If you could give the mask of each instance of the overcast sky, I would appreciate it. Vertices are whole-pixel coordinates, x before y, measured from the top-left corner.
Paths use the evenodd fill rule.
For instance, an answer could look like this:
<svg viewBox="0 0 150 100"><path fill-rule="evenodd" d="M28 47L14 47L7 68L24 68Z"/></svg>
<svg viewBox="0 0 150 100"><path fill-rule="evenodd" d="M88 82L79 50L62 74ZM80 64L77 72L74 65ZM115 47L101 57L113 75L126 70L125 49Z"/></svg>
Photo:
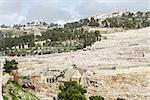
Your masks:
<svg viewBox="0 0 150 100"><path fill-rule="evenodd" d="M137 10L144 11L150 11L150 0L0 0L0 24L9 24L7 25L19 23L24 23L32 21L45 21L49 23L52 22L57 22L61 23L66 21L75 20L77 19L95 15L99 15L103 13L109 13L117 11L139 11Z"/></svg>

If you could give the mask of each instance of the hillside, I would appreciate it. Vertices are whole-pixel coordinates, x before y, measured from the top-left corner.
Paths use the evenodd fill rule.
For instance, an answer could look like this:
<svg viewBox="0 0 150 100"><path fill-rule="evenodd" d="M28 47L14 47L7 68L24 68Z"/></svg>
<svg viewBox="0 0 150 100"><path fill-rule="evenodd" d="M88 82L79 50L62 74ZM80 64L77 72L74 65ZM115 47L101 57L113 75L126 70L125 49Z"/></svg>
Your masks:
<svg viewBox="0 0 150 100"><path fill-rule="evenodd" d="M73 52L65 53L61 53L46 55L37 56L19 57L5 57L8 59L15 59L19 62L20 72L23 75L27 75L38 74L44 70L48 68L60 69L64 69L69 68L74 65L82 69L86 69L87 71L83 77L83 79L89 79L92 83L89 87L89 84L87 88L88 91L87 96L92 95L101 95L105 97L109 100L113 100L113 98L119 97L123 97L128 100L149 100L150 98L150 88L149 90L150 84L150 76L149 78L150 72L150 47L149 49L150 43L150 27L146 27L148 28L144 28L136 30L130 30L122 32L111 33L107 34L102 34L102 35L107 37L108 38L99 42L95 42L90 49L92 50L85 51L81 50ZM85 87L86 85L83 80L82 83Z"/></svg>
<svg viewBox="0 0 150 100"><path fill-rule="evenodd" d="M150 18L150 12L139 12L133 13L127 12L125 13L114 13L110 16L103 17L94 17L82 19L76 22L67 23L63 26L55 25L52 27L47 26L49 25L43 26L31 25L31 27L21 26L15 25L13 30L2 28L6 33L6 34L1 33L2 37L0 39L0 49L7 60L14 59L19 63L19 67L18 71L20 76L27 77L33 77L28 79L35 85L36 90L29 90L39 98L50 98L57 97L59 85L62 81L67 80L74 78L78 78L80 83L87 89L86 97L97 95L100 95L106 98L106 100L113 100L118 97L127 99L132 100L149 100L150 98L150 58ZM13 91L15 94L9 94L9 91L6 95L15 98L20 98L19 94L24 95L22 99L29 98L37 99L28 92L16 84L9 82L7 85L7 90ZM14 85L16 90L11 90ZM63 77L57 77L63 75ZM9 30L8 34L6 32ZM26 30L29 34L25 32Z"/></svg>
<svg viewBox="0 0 150 100"><path fill-rule="evenodd" d="M19 84L14 84L14 83L10 81L9 80L6 86L7 87L3 87L3 90L7 91L7 92L3 94L4 98L4 100L12 100L10 99L15 100L39 100L39 99L30 93L26 90L22 88Z"/></svg>
<svg viewBox="0 0 150 100"><path fill-rule="evenodd" d="M92 45L91 50L87 51L84 51L80 50L76 52L62 53L53 54L49 55L34 56L24 57L12 57L14 58L18 58L19 61L23 60L27 61L31 61L33 63L37 61L39 61L44 64L49 63L51 62L51 65L59 64L57 65L64 65L63 62L64 62L70 66L72 62L73 65L74 63L82 67L86 68L91 66L96 66L96 68L105 68L110 66L110 68L114 67L125 68L141 66L148 66L149 64L149 43L150 33L149 35L150 27L146 28L135 30L131 30L123 32L119 32L106 34L102 34L102 35L107 37L108 38L98 42L96 42ZM62 59L58 60L56 60L60 58ZM54 61L56 61L57 62L52 62Z"/></svg>
<svg viewBox="0 0 150 100"><path fill-rule="evenodd" d="M75 51L81 49L88 47L86 46L91 46L94 42L102 40L101 35L101 34L105 33L109 33L119 31L142 28L150 26L150 12L143 12L137 11L139 12L120 12L112 13L111 15L103 17L92 17L81 19L78 21L73 22L69 22L61 26L61 25L50 23L52 24L48 24L45 22L35 22L27 23L27 25L17 25L9 26L1 25L0 32L0 51L1 51L3 55L16 56L37 55L56 53Z"/></svg>

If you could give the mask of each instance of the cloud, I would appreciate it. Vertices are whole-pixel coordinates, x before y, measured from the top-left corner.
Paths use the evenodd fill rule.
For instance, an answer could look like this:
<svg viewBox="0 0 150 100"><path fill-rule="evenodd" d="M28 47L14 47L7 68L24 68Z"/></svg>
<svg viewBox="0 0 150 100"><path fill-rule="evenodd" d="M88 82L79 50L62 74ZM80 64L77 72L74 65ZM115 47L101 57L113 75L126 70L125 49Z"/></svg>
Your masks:
<svg viewBox="0 0 150 100"><path fill-rule="evenodd" d="M60 20L67 21L65 20L71 19L71 15L70 14L67 10L63 9L63 7L61 7L61 3L60 5L59 1L52 0L51 2L51 0L41 1L40 0L37 2L38 1L32 2L29 6L29 10L27 16L27 17L30 21L35 20L45 21L50 22L54 22Z"/></svg>
<svg viewBox="0 0 150 100"><path fill-rule="evenodd" d="M79 13L81 17L84 16L82 17L86 16L86 17L98 14L102 12L108 12L108 8L110 12L110 6L112 9L111 10L112 12L113 8L115 8L116 5L111 5L108 3L109 4L102 2L100 4L100 2L96 0L92 0L92 3L91 0L86 0L82 1L82 2L76 9Z"/></svg>
<svg viewBox="0 0 150 100"><path fill-rule="evenodd" d="M27 1L21 0L0 0L0 20L0 24L8 24L21 23L31 21L39 21L54 22L59 20L66 21L72 19L70 12L63 8L64 5L62 6L59 0L25 0Z"/></svg>
<svg viewBox="0 0 150 100"><path fill-rule="evenodd" d="M150 0L148 2L148 8L150 11Z"/></svg>
<svg viewBox="0 0 150 100"><path fill-rule="evenodd" d="M78 19L95 15L98 15L102 13L108 13L116 11L129 10L133 11L136 10L141 10L145 11L146 10L150 10L150 0L0 0L0 24L10 24L27 22L32 21L40 21L53 22L57 22L64 23L64 22L76 19Z"/></svg>
<svg viewBox="0 0 150 100"><path fill-rule="evenodd" d="M129 3L136 2L140 2L144 1L144 2L149 0L96 0L97 2L102 3Z"/></svg>
<svg viewBox="0 0 150 100"><path fill-rule="evenodd" d="M23 16L15 14L11 14L11 16L9 15L1 15L0 18L0 24L4 24L8 25L21 23L26 21L27 20L25 16Z"/></svg>
<svg viewBox="0 0 150 100"><path fill-rule="evenodd" d="M62 9L63 9L70 13L72 19L76 19L80 16L79 15L78 11L76 11L76 7L80 5L82 1L83 0L59 0L59 4L61 5Z"/></svg>
<svg viewBox="0 0 150 100"><path fill-rule="evenodd" d="M21 0L0 0L0 15L4 14L2 15L8 15L16 13L18 13L22 10L20 10L21 6Z"/></svg>
<svg viewBox="0 0 150 100"><path fill-rule="evenodd" d="M22 16L21 13L21 7L22 5L21 0L0 0L0 24L14 24L19 23L26 20L25 16Z"/></svg>
<svg viewBox="0 0 150 100"><path fill-rule="evenodd" d="M108 13L118 11L136 11L140 10L141 11L150 10L149 7L150 5L148 5L148 1L150 0L92 0L92 3L91 0L82 0L81 4L75 9L79 12L79 13L81 17L96 15L98 15L102 13Z"/></svg>

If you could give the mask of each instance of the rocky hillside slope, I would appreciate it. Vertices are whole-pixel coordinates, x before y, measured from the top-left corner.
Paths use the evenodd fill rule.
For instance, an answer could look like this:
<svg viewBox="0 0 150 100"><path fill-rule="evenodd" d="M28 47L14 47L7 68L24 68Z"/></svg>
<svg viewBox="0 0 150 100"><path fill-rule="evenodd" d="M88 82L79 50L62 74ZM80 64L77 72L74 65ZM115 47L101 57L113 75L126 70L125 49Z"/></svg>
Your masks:
<svg viewBox="0 0 150 100"><path fill-rule="evenodd" d="M150 100L150 65L150 27L145 28L136 30L130 30L122 32L103 34L101 35L108 37L99 42L94 43L94 45L90 48L91 50L84 51L82 50L77 51L73 52L56 54L36 56L20 57L5 57L8 59L16 59L19 63L19 67L23 70L22 74L27 75L27 74L31 74L35 72L37 73L43 70L48 67L66 69L64 68L70 67L75 64L79 67L88 70L85 76L87 78L91 79L91 81L95 82L90 86L88 86L88 91L87 95L102 95L102 96L107 98L107 100L114 100L114 98L118 97L122 97L127 99L128 100Z"/></svg>
<svg viewBox="0 0 150 100"><path fill-rule="evenodd" d="M75 52L63 53L59 53L48 55L35 56L19 57L7 57L10 58L14 58L20 62L20 67L28 67L24 64L30 65L29 64L36 66L41 65L41 64L45 65L49 64L49 66L61 66L63 67L70 66L73 64L75 64L80 67L84 68L88 68L107 69L115 67L118 68L123 68L142 67L149 67L150 65L150 28L148 27L149 28L145 28L136 30L132 30L121 32L105 34L102 34L102 36L106 36L107 38L108 39L103 39L102 41L94 43L94 44L91 48L91 50L86 51L80 50Z"/></svg>

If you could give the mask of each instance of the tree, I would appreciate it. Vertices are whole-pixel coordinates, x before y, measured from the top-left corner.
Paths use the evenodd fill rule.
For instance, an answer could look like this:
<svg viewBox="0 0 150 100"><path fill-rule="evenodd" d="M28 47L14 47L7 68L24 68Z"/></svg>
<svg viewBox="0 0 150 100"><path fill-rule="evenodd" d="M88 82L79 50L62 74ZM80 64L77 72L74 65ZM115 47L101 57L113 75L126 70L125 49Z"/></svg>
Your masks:
<svg viewBox="0 0 150 100"><path fill-rule="evenodd" d="M5 25L1 25L1 28L6 28L6 26Z"/></svg>
<svg viewBox="0 0 150 100"><path fill-rule="evenodd" d="M102 22L103 27L109 27L107 20L105 20L103 21Z"/></svg>
<svg viewBox="0 0 150 100"><path fill-rule="evenodd" d="M88 25L89 23L89 19L87 18L83 19L82 19L78 22L80 22L80 24L84 26L84 25Z"/></svg>
<svg viewBox="0 0 150 100"><path fill-rule="evenodd" d="M93 96L89 97L89 100L104 100L104 97L100 96Z"/></svg>
<svg viewBox="0 0 150 100"><path fill-rule="evenodd" d="M13 71L18 69L17 64L18 66L18 62L14 61L16 60L12 60L10 61L6 60L6 64L5 62L3 69L4 67L4 72L8 73L13 76L13 80L16 84L18 81L19 76L18 78L18 72L16 70L15 72Z"/></svg>
<svg viewBox="0 0 150 100"><path fill-rule="evenodd" d="M45 22L41 23L44 25L42 26L47 26L49 25Z"/></svg>
<svg viewBox="0 0 150 100"><path fill-rule="evenodd" d="M119 98L118 96L117 100L126 100L123 98Z"/></svg>
<svg viewBox="0 0 150 100"><path fill-rule="evenodd" d="M93 17L91 17L89 24L89 26L94 27L98 27L99 25L98 20Z"/></svg>
<svg viewBox="0 0 150 100"><path fill-rule="evenodd" d="M132 18L134 14L134 13L129 12L128 17L131 17Z"/></svg>
<svg viewBox="0 0 150 100"><path fill-rule="evenodd" d="M35 45L35 43L34 42L30 42L29 45L29 47L34 47Z"/></svg>
<svg viewBox="0 0 150 100"><path fill-rule="evenodd" d="M4 72L9 73L10 73L14 70L18 69L17 64L18 66L18 62L14 61L16 60L12 60L10 61L6 60L6 64L5 62L3 69L4 67Z"/></svg>
<svg viewBox="0 0 150 100"><path fill-rule="evenodd" d="M61 100L87 100L84 94L85 92L86 94L86 90L80 85L75 81L67 81L69 82L64 82L64 84L60 86L59 87L60 91L61 91L58 96L58 99Z"/></svg>
<svg viewBox="0 0 150 100"><path fill-rule="evenodd" d="M99 41L100 37L99 39L100 36L101 38L100 31L95 31L94 34L96 37L96 41Z"/></svg>
<svg viewBox="0 0 150 100"><path fill-rule="evenodd" d="M136 13L139 18L141 18L143 16L143 12L139 11Z"/></svg>
<svg viewBox="0 0 150 100"><path fill-rule="evenodd" d="M13 28L20 29L20 26L16 24L17 25L13 25Z"/></svg>

